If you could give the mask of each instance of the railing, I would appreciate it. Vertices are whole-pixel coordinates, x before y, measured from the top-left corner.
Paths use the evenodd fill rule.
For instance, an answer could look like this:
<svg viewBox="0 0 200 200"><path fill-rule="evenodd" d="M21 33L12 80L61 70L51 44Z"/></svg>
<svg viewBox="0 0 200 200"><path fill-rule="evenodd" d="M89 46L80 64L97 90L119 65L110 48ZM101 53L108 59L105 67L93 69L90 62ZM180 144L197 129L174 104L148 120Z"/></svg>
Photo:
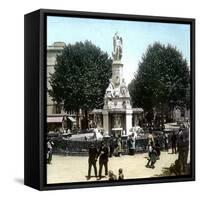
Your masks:
<svg viewBox="0 0 200 200"><path fill-rule="evenodd" d="M88 155L88 150L92 143L94 143L98 150L99 147L100 149L101 143L103 141L96 141L98 140L90 141L78 141L64 140L60 138L61 139L54 139L54 143L53 152L56 154L76 155ZM148 150L147 145L148 147L148 142L147 138L139 138L137 139L136 140L136 147L135 149L136 153L146 152ZM128 152L127 139L123 138L121 142L122 144L122 154L126 155ZM163 136L157 136L156 135L155 140L157 140L161 148L161 150L164 149L165 145L165 141ZM110 146L110 141L111 140L107 139L105 141L108 147ZM170 143L170 136L168 140L169 142L169 147L171 146Z"/></svg>

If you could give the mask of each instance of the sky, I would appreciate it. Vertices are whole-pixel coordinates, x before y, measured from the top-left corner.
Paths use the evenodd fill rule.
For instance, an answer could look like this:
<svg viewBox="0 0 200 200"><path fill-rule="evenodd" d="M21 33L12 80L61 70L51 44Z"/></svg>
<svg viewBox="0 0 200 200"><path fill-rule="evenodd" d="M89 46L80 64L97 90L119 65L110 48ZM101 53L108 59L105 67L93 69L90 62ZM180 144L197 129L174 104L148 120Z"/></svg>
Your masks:
<svg viewBox="0 0 200 200"><path fill-rule="evenodd" d="M127 84L133 79L134 75L137 71L138 67L138 63L141 61L142 55L146 52L148 45L151 45L155 42L159 42L166 45L170 44L176 47L182 54L185 59L190 63L190 25L184 24L161 23L151 22L123 21L125 20L114 20L96 19L63 17L57 16L47 16L47 45L51 45L55 42L59 41L64 42L67 44L73 44L77 42L88 40L95 44L95 45L99 47L111 57L113 49L113 37L116 31L119 35L119 36L123 38L123 49L122 62L124 66L123 71L123 75Z"/></svg>

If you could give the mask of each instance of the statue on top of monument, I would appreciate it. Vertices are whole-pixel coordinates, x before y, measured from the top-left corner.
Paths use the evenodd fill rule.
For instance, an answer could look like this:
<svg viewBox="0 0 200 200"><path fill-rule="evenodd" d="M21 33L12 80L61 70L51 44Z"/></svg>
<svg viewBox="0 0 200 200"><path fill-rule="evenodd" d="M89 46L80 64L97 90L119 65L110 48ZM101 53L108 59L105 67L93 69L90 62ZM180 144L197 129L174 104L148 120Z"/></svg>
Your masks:
<svg viewBox="0 0 200 200"><path fill-rule="evenodd" d="M116 32L113 38L113 50L114 50L112 54L114 62L115 61L120 61L122 57L122 43L123 45L122 37L119 37L117 32Z"/></svg>

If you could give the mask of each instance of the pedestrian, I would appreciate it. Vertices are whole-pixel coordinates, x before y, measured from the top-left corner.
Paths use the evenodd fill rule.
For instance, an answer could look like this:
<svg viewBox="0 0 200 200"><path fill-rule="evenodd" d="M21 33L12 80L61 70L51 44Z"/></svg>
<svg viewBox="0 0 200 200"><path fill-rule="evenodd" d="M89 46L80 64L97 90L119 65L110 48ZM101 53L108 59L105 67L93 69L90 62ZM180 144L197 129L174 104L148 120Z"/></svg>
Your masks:
<svg viewBox="0 0 200 200"><path fill-rule="evenodd" d="M99 179L103 178L102 177L102 169L104 165L105 171L105 176L109 175L108 174L108 160L109 152L108 148L105 144L105 142L102 142L99 152Z"/></svg>
<svg viewBox="0 0 200 200"><path fill-rule="evenodd" d="M124 178L123 169L121 167L118 171L119 173L118 180L123 180Z"/></svg>
<svg viewBox="0 0 200 200"><path fill-rule="evenodd" d="M187 128L185 127L183 131L183 141L184 145L182 146L184 146L183 151L184 156L183 165L183 172L186 173L187 168L187 164L189 149L189 128Z"/></svg>
<svg viewBox="0 0 200 200"><path fill-rule="evenodd" d="M109 143L110 147L110 152L109 157L112 157L114 152L114 139L111 135L110 141L110 145Z"/></svg>
<svg viewBox="0 0 200 200"><path fill-rule="evenodd" d="M165 132L164 136L165 150L168 151L168 146L169 140L169 136L167 132Z"/></svg>
<svg viewBox="0 0 200 200"><path fill-rule="evenodd" d="M54 144L53 141L52 142L50 138L47 142L47 164L51 164L52 161L53 147Z"/></svg>
<svg viewBox="0 0 200 200"><path fill-rule="evenodd" d="M158 139L157 139L155 143L155 147L154 147L156 151L157 155L157 160L161 159L160 158L160 153L161 153L160 149L160 145Z"/></svg>
<svg viewBox="0 0 200 200"><path fill-rule="evenodd" d="M98 153L97 149L93 143L92 143L89 149L89 153L88 164L89 165L88 168L88 175L87 179L89 180L91 176L91 169L93 165L95 177L97 178L97 169L96 162L98 158Z"/></svg>
<svg viewBox="0 0 200 200"><path fill-rule="evenodd" d="M108 175L109 176L108 179L109 181L113 181L117 180L117 177L112 170L109 170Z"/></svg>
<svg viewBox="0 0 200 200"><path fill-rule="evenodd" d="M181 126L179 130L178 137L178 150L179 156L178 154L178 159L180 162L181 167L181 171L184 173L186 173L187 167L187 161L189 149L189 129L187 128L184 127L186 126Z"/></svg>
<svg viewBox="0 0 200 200"><path fill-rule="evenodd" d="M117 145L115 149L115 156L120 157L122 152L122 148L121 139L122 138L118 137L116 142L117 142L116 146Z"/></svg>
<svg viewBox="0 0 200 200"><path fill-rule="evenodd" d="M154 139L153 134L151 129L149 129L149 133L147 138L148 142L148 149L151 144L154 145Z"/></svg>
<svg viewBox="0 0 200 200"><path fill-rule="evenodd" d="M177 134L176 136L175 131L173 131L171 138L172 150L172 154L174 154L175 153L176 155L177 151Z"/></svg>
<svg viewBox="0 0 200 200"><path fill-rule="evenodd" d="M148 148L148 156L149 158L153 149L153 142L151 142Z"/></svg>
<svg viewBox="0 0 200 200"><path fill-rule="evenodd" d="M136 140L134 132L131 137L131 135L130 135L127 142L128 147L128 151L129 155L134 155L135 153L135 144Z"/></svg>
<svg viewBox="0 0 200 200"><path fill-rule="evenodd" d="M156 167L154 165L157 159L157 153L155 149L152 145L152 144L151 142L149 149L149 156L148 161L146 167L154 169Z"/></svg>

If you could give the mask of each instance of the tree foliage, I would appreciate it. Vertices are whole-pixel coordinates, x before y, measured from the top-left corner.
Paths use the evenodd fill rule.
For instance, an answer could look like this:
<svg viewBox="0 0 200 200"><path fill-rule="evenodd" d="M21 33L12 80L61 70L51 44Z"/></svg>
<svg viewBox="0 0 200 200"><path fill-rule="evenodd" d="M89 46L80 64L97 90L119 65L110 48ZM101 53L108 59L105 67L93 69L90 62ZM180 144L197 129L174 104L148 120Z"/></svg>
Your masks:
<svg viewBox="0 0 200 200"><path fill-rule="evenodd" d="M55 72L52 74L50 74L50 82L51 88L49 91L49 95L53 98L51 99L59 104L63 102L65 111L72 110L76 111L80 109L85 110L91 110L95 108L101 108L103 104L103 98L111 76L111 60L108 56L108 54L104 52L99 48L90 42L86 41L84 42L78 42L73 45L70 44L66 46L62 52L62 54L57 56L55 68Z"/></svg>
<svg viewBox="0 0 200 200"><path fill-rule="evenodd" d="M189 74L189 70L186 59L184 59L181 53L174 47L170 45L165 46L159 43L154 43L153 45L149 46L146 52L142 57L141 62L139 62L139 67L137 73L134 78L129 85L129 90L131 97L133 105L141 107L148 111L152 110L152 108L157 107L157 109L160 105L164 105L168 107L172 107L176 105L185 106L189 104L189 97L188 95L190 78Z"/></svg>

